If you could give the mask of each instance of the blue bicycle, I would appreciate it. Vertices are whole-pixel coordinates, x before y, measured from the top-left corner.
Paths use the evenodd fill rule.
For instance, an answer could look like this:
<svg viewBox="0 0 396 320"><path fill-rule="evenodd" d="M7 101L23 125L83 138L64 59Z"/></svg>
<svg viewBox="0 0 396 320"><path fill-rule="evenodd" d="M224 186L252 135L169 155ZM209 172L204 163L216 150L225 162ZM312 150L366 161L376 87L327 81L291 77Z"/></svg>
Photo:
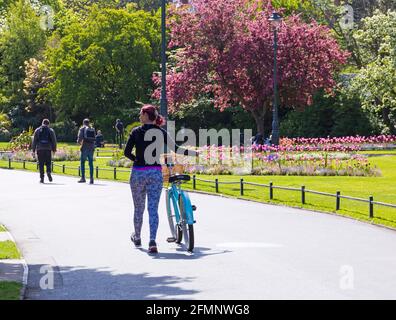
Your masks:
<svg viewBox="0 0 396 320"><path fill-rule="evenodd" d="M181 174L176 174L172 175L173 164L166 164L170 172L169 179L170 186L166 190L166 203L167 215L172 237L167 239L168 242L173 242L180 244L183 239L188 252L192 252L194 247L194 224L195 222L193 212L196 210L196 206L192 205L188 193L184 190L182 190L181 185L183 182L187 182L191 179L189 175Z"/></svg>

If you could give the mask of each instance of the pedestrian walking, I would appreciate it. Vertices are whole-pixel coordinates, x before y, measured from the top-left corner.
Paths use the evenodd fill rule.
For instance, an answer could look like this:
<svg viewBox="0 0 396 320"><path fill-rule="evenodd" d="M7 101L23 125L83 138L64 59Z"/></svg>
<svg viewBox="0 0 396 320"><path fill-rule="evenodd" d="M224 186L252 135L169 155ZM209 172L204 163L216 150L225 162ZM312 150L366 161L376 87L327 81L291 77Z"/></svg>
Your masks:
<svg viewBox="0 0 396 320"><path fill-rule="evenodd" d="M53 129L49 127L50 123L49 119L44 119L41 126L35 130L33 138L32 147L33 154L37 153L37 157L39 165L40 179L40 183L44 183L45 170L44 165L46 168L47 176L49 181L52 182L53 180L51 173L52 153L55 153L57 149L57 142L56 135Z"/></svg>
<svg viewBox="0 0 396 320"><path fill-rule="evenodd" d="M147 198L150 230L149 253L157 253L156 236L159 222L158 213L158 207L163 185L162 167L160 161L161 154L164 153L166 144L172 149L188 151L187 149L181 148L177 145L165 130L160 127L165 124L165 119L160 115L155 107L151 105L144 105L140 112L140 121L142 125L132 130L128 140L123 154L128 158L133 161L133 166L130 178L130 186L132 194L134 206L134 232L131 236L131 240L137 247L141 247L141 232L146 199ZM197 155L197 152L190 150L193 155ZM131 154L134 147L136 149L135 154ZM155 148L153 148L153 143L155 143ZM163 139L156 139L160 137Z"/></svg>
<svg viewBox="0 0 396 320"><path fill-rule="evenodd" d="M120 150L121 148L122 150L122 145L124 141L124 126L120 119L117 119L116 122L115 126L116 132L116 143L118 142Z"/></svg>
<svg viewBox="0 0 396 320"><path fill-rule="evenodd" d="M80 129L78 135L77 141L81 146L80 150L81 150L80 164L81 172L81 179L77 182L82 183L86 183L85 167L85 163L87 159L88 161L90 173L90 184L94 184L94 174L93 157L95 149L95 145L96 137L95 130L90 124L89 119L83 119L83 125Z"/></svg>

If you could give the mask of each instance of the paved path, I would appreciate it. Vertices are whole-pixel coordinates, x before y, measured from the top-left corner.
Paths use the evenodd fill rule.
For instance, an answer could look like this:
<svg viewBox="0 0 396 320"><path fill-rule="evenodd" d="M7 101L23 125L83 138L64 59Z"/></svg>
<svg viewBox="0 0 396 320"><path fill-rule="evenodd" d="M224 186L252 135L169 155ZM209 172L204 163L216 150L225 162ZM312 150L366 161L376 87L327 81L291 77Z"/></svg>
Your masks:
<svg viewBox="0 0 396 320"><path fill-rule="evenodd" d="M143 233L144 250L135 249L129 239L132 228L132 201L128 184L102 181L95 185L77 184L77 178L55 176L53 184L38 185L38 173L0 170L0 219L11 231L30 267L26 299L289 299L396 299L396 232L345 218L293 209L199 194L191 194L192 201L199 207L196 216L196 250L191 256L174 244L169 244L164 240L169 236L163 198L160 207L161 218L158 239L160 253L155 258L146 254L148 229L146 216Z"/></svg>

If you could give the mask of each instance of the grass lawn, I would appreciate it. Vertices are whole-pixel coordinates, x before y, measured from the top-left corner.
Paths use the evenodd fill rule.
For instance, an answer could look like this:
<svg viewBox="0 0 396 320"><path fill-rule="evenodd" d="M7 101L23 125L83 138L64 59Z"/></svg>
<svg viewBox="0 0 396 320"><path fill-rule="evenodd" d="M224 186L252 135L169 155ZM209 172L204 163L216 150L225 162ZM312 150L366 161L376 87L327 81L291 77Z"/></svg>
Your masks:
<svg viewBox="0 0 396 320"><path fill-rule="evenodd" d="M367 199L372 195L375 201L396 204L396 155L372 157L369 158L371 165L379 168L382 173L382 177L354 177L332 176L318 176L314 177L304 176L263 176L197 175L197 178L214 181L210 183L197 181L196 186L198 191L215 193L214 179L219 179L219 193L234 197L241 197L239 183L230 185L221 184L221 182L234 181L238 183L242 177L245 182L251 182L263 184L268 184L272 181L275 186L282 186L300 188L304 185L306 189L336 194L337 190L343 195ZM369 219L369 204L345 199L341 199L341 210L335 210L336 198L306 193L306 205L301 205L301 192L290 191L274 189L274 200L269 200L269 188L245 185L243 198L262 202L278 204L326 212L331 212L350 217L396 228L396 208L388 208L374 204L374 219ZM114 180L114 168L105 165L109 159L97 158L94 165L107 171L99 170L99 179ZM62 164L66 165L65 174L77 176L79 163L77 160L70 162L59 162L54 168L55 173L62 174ZM118 181L128 181L130 174L130 168L118 168L116 177ZM36 170L36 164L30 163L25 165L28 170ZM13 168L22 170L22 164L13 162ZM183 185L187 189L192 189L192 181ZM7 167L9 163L0 160L0 167ZM380 155L383 151L373 152Z"/></svg>
<svg viewBox="0 0 396 320"><path fill-rule="evenodd" d="M0 142L0 150L6 150L9 144L8 142Z"/></svg>
<svg viewBox="0 0 396 320"><path fill-rule="evenodd" d="M1 241L0 244L0 259L19 259L21 258L18 250L14 242L8 240L6 241Z"/></svg>
<svg viewBox="0 0 396 320"><path fill-rule="evenodd" d="M19 300L20 296L20 292L22 287L22 284L16 282L12 282L0 281L0 300Z"/></svg>
<svg viewBox="0 0 396 320"><path fill-rule="evenodd" d="M4 228L1 224L0 227L0 232L5 232L6 231L5 226Z"/></svg>
<svg viewBox="0 0 396 320"><path fill-rule="evenodd" d="M364 151L359 151L358 153L362 154L371 155L388 155L386 154L392 155L396 155L396 150L392 149L393 150L378 150L372 151L374 150Z"/></svg>

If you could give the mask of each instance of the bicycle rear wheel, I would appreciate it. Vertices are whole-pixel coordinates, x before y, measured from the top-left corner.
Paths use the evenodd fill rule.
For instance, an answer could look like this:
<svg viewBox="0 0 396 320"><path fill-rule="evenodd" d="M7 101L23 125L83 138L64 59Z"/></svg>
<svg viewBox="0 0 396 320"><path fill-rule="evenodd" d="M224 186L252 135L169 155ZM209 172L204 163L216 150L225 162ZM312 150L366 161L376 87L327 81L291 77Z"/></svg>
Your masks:
<svg viewBox="0 0 396 320"><path fill-rule="evenodd" d="M187 224L186 209L185 204L182 197L180 197L179 202L179 206L181 215L181 219L182 221L181 226L182 234L184 239L184 243L187 249L187 251L192 252L194 247L194 229L192 224Z"/></svg>

